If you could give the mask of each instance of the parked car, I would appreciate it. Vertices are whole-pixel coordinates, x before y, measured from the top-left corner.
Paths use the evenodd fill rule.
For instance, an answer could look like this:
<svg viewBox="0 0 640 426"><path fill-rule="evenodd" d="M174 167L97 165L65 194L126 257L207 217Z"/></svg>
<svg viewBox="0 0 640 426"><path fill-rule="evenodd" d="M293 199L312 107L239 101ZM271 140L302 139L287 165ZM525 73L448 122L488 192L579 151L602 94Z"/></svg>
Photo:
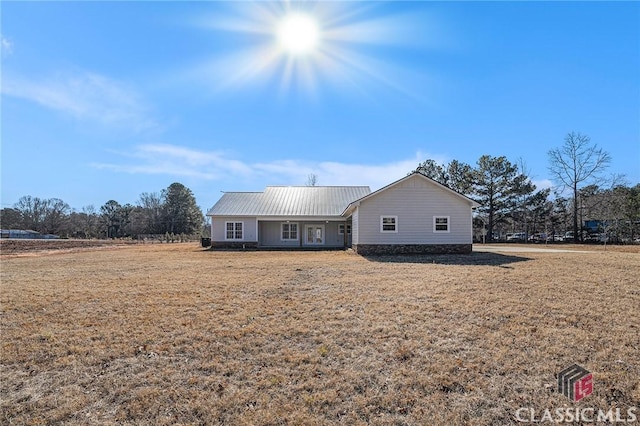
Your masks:
<svg viewBox="0 0 640 426"><path fill-rule="evenodd" d="M547 240L547 234L545 233L538 233L531 235L528 240L535 243L546 242Z"/></svg>
<svg viewBox="0 0 640 426"><path fill-rule="evenodd" d="M546 240L548 242L563 242L564 240L564 236L562 235L556 234L558 235L549 235Z"/></svg>
<svg viewBox="0 0 640 426"><path fill-rule="evenodd" d="M507 236L507 240L508 242L512 242L525 241L526 237L526 233L522 232L517 233L509 234Z"/></svg>
<svg viewBox="0 0 640 426"><path fill-rule="evenodd" d="M602 233L603 234L599 234L593 233L595 234L588 234L584 240L586 242L594 243L605 242L606 239L607 241L606 234Z"/></svg>

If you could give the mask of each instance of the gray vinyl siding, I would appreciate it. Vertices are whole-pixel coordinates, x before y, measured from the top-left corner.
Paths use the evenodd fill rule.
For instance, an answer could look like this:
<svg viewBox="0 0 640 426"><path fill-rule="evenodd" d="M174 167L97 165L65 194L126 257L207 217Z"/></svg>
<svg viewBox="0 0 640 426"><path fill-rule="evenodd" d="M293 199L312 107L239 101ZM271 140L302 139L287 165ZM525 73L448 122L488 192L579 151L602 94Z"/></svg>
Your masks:
<svg viewBox="0 0 640 426"><path fill-rule="evenodd" d="M345 245L344 239L344 235L338 235L338 227L339 223L346 223L344 222L330 222L325 224L325 246L332 247L344 247Z"/></svg>
<svg viewBox="0 0 640 426"><path fill-rule="evenodd" d="M212 233L212 241L217 242L221 242L230 241L225 239L226 233L226 222L243 222L243 240L230 240L234 241L257 242L256 229L256 217L232 217L234 216L226 217L217 216L212 218L212 223L211 227Z"/></svg>
<svg viewBox="0 0 640 426"><path fill-rule="evenodd" d="M273 247L300 247L300 240L302 233L302 229L301 222L297 221L291 221L290 223L298 223L298 239L294 241L281 241L281 224L284 222L259 221L259 242L260 246Z"/></svg>
<svg viewBox="0 0 640 426"><path fill-rule="evenodd" d="M471 204L457 195L446 191L434 184L422 178L415 176L383 191L370 198L363 200L353 215L354 233L353 238L354 244L472 244ZM397 233L380 233L380 216L397 216ZM449 216L449 233L433 233L433 216Z"/></svg>

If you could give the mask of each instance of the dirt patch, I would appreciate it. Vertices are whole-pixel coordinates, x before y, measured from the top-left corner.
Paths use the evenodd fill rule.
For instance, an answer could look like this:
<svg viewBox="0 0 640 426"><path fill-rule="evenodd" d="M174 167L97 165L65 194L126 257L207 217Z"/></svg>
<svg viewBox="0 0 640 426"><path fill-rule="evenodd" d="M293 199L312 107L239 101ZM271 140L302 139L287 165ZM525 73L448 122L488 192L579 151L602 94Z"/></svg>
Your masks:
<svg viewBox="0 0 640 426"><path fill-rule="evenodd" d="M68 252L72 251L101 248L110 248L121 247L138 243L136 241L120 240L90 240L68 239L53 239L49 240L39 239L2 239L0 242L0 256L13 256L35 254L43 254L64 251Z"/></svg>
<svg viewBox="0 0 640 426"><path fill-rule="evenodd" d="M538 411L560 407L626 408L640 405L640 289L640 256L633 253L475 253L459 256L362 257L348 252L222 252L204 250L195 244L158 244L127 247L117 250L81 251L50 256L8 257L2 259L0 305L0 417L8 424L241 424L435 424L466 425L515 424L515 411L523 406ZM575 404L555 391L556 373L575 362L594 373L594 394Z"/></svg>

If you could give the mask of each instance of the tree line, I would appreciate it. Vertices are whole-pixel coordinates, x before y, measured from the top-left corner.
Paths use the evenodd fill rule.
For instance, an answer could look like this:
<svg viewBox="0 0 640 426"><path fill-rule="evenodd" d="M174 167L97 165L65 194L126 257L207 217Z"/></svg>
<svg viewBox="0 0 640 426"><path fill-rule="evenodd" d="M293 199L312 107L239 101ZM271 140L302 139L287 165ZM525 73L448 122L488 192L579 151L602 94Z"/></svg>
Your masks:
<svg viewBox="0 0 640 426"><path fill-rule="evenodd" d="M204 217L191 190L180 183L174 183L160 192L142 193L136 204L121 204L115 200L109 200L98 209L92 205L85 206L79 211L72 210L68 204L57 198L45 199L29 196L22 196L13 207L0 210L0 220L3 229L29 229L44 234L50 234L72 238L123 238L165 234L193 236L202 232L205 224Z"/></svg>
<svg viewBox="0 0 640 426"><path fill-rule="evenodd" d="M512 161L503 156L482 155L473 166L457 160L442 165L431 159L421 162L415 170L476 201L481 205L474 216L474 237L479 241L483 235L487 241L503 239L507 233L524 233L525 237L543 233L550 236L571 234L573 239L582 241L595 236L613 241L633 241L640 237L640 183L630 187L621 176L611 176L607 179L604 174L611 160L609 154L591 142L588 136L573 132L566 135L563 145L548 152L548 169L557 187L538 189L532 180L524 160ZM57 198L45 199L29 196L21 197L13 207L0 210L0 222L3 229L30 229L41 233L76 238L123 238L154 234L193 235L208 232L203 215L191 190L179 183L174 183L159 193L143 193L135 205L127 204L123 205L111 199L98 209L91 205L83 207L80 211L72 210L68 204ZM316 186L317 175L309 175L307 185Z"/></svg>
<svg viewBox="0 0 640 426"><path fill-rule="evenodd" d="M572 132L566 135L563 146L548 151L549 171L557 186L553 188L537 189L523 160L512 162L504 156L494 157L483 154L473 166L453 159L449 164L440 164L430 159L420 163L415 170L482 204L474 216L474 238L488 241L504 239L507 233L524 233L523 238L544 234L553 240L556 235L563 236L570 235L572 240L579 241L595 238L599 241L630 242L640 237L640 184L628 186L622 176L603 176L611 160L609 154L591 142L588 136Z"/></svg>

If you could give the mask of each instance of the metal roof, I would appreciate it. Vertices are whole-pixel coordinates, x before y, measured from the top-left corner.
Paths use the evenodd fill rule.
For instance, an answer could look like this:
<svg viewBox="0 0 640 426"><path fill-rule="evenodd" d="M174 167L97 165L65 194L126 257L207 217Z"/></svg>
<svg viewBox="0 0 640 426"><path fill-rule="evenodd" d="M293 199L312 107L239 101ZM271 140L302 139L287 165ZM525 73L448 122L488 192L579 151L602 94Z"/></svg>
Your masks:
<svg viewBox="0 0 640 426"><path fill-rule="evenodd" d="M226 192L221 198L209 211L206 215L213 216L339 216L350 203L363 197L371 192L369 186L267 186L264 192Z"/></svg>

